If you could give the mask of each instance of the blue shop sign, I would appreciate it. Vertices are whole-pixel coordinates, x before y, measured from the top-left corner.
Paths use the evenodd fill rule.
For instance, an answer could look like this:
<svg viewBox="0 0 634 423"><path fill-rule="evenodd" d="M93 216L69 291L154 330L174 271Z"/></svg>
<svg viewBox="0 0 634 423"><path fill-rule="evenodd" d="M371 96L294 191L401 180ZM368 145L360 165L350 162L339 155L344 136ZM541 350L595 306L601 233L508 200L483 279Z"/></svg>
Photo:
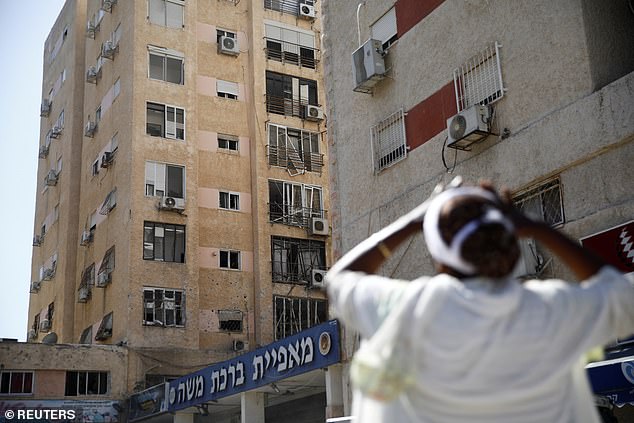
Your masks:
<svg viewBox="0 0 634 423"><path fill-rule="evenodd" d="M340 362L340 345L339 324L335 319L327 322L226 361L214 364L198 371L169 382L169 400L168 411L172 412L257 388L284 379L328 366Z"/></svg>

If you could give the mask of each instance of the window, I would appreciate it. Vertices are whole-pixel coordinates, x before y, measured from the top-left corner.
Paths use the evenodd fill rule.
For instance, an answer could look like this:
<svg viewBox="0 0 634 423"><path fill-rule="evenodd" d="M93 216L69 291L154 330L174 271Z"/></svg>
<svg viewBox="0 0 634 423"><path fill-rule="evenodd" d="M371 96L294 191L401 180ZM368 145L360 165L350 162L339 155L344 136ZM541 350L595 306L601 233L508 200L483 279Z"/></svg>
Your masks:
<svg viewBox="0 0 634 423"><path fill-rule="evenodd" d="M236 332L242 332L242 312L238 310L218 310L219 326L220 331Z"/></svg>
<svg viewBox="0 0 634 423"><path fill-rule="evenodd" d="M374 165L375 172L378 172L406 158L407 154L406 136L403 111L402 109L388 117L371 128L371 133L373 153Z"/></svg>
<svg viewBox="0 0 634 423"><path fill-rule="evenodd" d="M236 33L234 32L229 31L220 29L217 29L217 43L220 43L222 37L229 37L227 38L237 39Z"/></svg>
<svg viewBox="0 0 634 423"><path fill-rule="evenodd" d="M219 196L219 207L222 209L232 210L236 210L236 211L240 210L240 195L239 193L220 191Z"/></svg>
<svg viewBox="0 0 634 423"><path fill-rule="evenodd" d="M98 270L98 275L105 274L110 275L113 271L115 267L115 246L111 246L105 253L101 263Z"/></svg>
<svg viewBox="0 0 634 423"><path fill-rule="evenodd" d="M456 101L459 112L477 104L484 105L490 104L502 98L505 90L503 86L499 56L499 52L500 44L496 43L488 46L481 52L471 58L461 66L455 69L453 74L456 97Z"/></svg>
<svg viewBox="0 0 634 423"><path fill-rule="evenodd" d="M148 260L185 263L185 225L180 225L156 223L146 221L144 224L144 242L143 259Z"/></svg>
<svg viewBox="0 0 634 423"><path fill-rule="evenodd" d="M92 163L91 168L91 172L92 176L94 176L98 175L100 168L100 160L99 158L94 162Z"/></svg>
<svg viewBox="0 0 634 423"><path fill-rule="evenodd" d="M72 396L97 395L104 395L108 393L108 372L88 371L67 371L66 375L65 396Z"/></svg>
<svg viewBox="0 0 634 423"><path fill-rule="evenodd" d="M300 173L304 171L321 172L323 165L323 156L320 152L319 144L320 138L319 133L272 124L267 124L268 138L267 152L269 165L287 168L291 174Z"/></svg>
<svg viewBox="0 0 634 423"><path fill-rule="evenodd" d="M321 187L299 184L295 184L283 181L269 180L269 207L270 221L276 223L282 223L295 226L308 227L311 217L323 217L322 202L322 191Z"/></svg>
<svg viewBox="0 0 634 423"><path fill-rule="evenodd" d="M81 277L81 281L78 290L78 300L76 300L80 303L85 303L91 298L92 288L95 284L95 264L93 263L85 269L82 273Z"/></svg>
<svg viewBox="0 0 634 423"><path fill-rule="evenodd" d="M556 178L524 190L514 195L513 200L516 207L530 218L548 223L553 226L565 223L560 180Z"/></svg>
<svg viewBox="0 0 634 423"><path fill-rule="evenodd" d="M327 321L327 301L318 299L274 296L275 339L279 340L321 323Z"/></svg>
<svg viewBox="0 0 634 423"><path fill-rule="evenodd" d="M312 269L324 269L326 261L325 244L323 241L317 241L273 236L271 239L272 243L271 251L272 255L272 278L273 282L308 284L312 277Z"/></svg>
<svg viewBox="0 0 634 423"><path fill-rule="evenodd" d="M184 0L149 0L148 3L149 21L154 24L160 25L172 28L180 28L184 27L184 19L183 15L184 9Z"/></svg>
<svg viewBox="0 0 634 423"><path fill-rule="evenodd" d="M219 266L221 269L236 270L241 270L241 255L240 251L228 250L220 250L219 255Z"/></svg>
<svg viewBox="0 0 634 423"><path fill-rule="evenodd" d="M64 126L64 110L62 110L59 115L57 120L55 126L59 128L63 128Z"/></svg>
<svg viewBox="0 0 634 423"><path fill-rule="evenodd" d="M120 78L118 78L115 82L113 86L113 100L117 98L120 93Z"/></svg>
<svg viewBox="0 0 634 423"><path fill-rule="evenodd" d="M239 87L237 83L220 80L217 80L217 96L225 98L233 99L237 100L239 92Z"/></svg>
<svg viewBox="0 0 634 423"><path fill-rule="evenodd" d="M305 105L318 105L317 90L317 81L266 71L266 96L267 112L272 113L305 118Z"/></svg>
<svg viewBox="0 0 634 423"><path fill-rule="evenodd" d="M278 23L274 22L265 22L266 53L267 59L283 62L314 69L316 64L315 34L310 31L304 31L285 27Z"/></svg>
<svg viewBox="0 0 634 423"><path fill-rule="evenodd" d="M145 173L145 191L146 196L151 196L180 198L184 198L185 188L185 168L181 166L167 164L147 161Z"/></svg>
<svg viewBox="0 0 634 423"><path fill-rule="evenodd" d="M8 371L4 370L0 372L0 394L33 394L33 372L15 371Z"/></svg>
<svg viewBox="0 0 634 423"><path fill-rule="evenodd" d="M102 116L102 109L100 105L96 110L95 113L95 122L97 125L100 121Z"/></svg>
<svg viewBox="0 0 634 423"><path fill-rule="evenodd" d="M154 47L149 47L149 78L159 80L182 85L184 84L184 59L181 53L165 49Z"/></svg>
<svg viewBox="0 0 634 423"><path fill-rule="evenodd" d="M300 0L264 0L264 7L267 9L273 10L297 16L299 12ZM301 0L301 3L307 5L314 6L314 0Z"/></svg>
<svg viewBox="0 0 634 423"><path fill-rule="evenodd" d="M179 290L175 290L155 288L144 288L144 312L143 325L150 325L168 327L183 327L185 322L184 317L184 293Z"/></svg>
<svg viewBox="0 0 634 423"><path fill-rule="evenodd" d="M112 336L113 318L113 312L111 312L104 316L102 320L95 336L95 340L102 341L106 340Z"/></svg>
<svg viewBox="0 0 634 423"><path fill-rule="evenodd" d="M397 25L395 8L393 7L373 24L371 26L372 39L381 40L383 49L387 49L391 45L397 40Z"/></svg>
<svg viewBox="0 0 634 423"><path fill-rule="evenodd" d="M146 106L146 134L160 137L184 140L185 126L185 113L184 109L173 106L148 102Z"/></svg>
<svg viewBox="0 0 634 423"><path fill-rule="evenodd" d="M80 334L79 344L92 344L93 337L92 334L92 326L89 326L83 330L81 336Z"/></svg>
<svg viewBox="0 0 634 423"><path fill-rule="evenodd" d="M239 151L239 142L238 137L228 135L224 135L220 134L218 136L218 148L220 149L234 151Z"/></svg>

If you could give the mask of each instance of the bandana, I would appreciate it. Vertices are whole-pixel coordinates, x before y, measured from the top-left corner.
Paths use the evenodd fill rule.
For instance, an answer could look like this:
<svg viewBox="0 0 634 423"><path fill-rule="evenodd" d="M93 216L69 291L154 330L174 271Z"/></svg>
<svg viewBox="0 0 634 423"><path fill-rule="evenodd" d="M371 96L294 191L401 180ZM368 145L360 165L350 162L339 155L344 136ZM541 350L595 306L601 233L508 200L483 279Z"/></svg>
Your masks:
<svg viewBox="0 0 634 423"><path fill-rule="evenodd" d="M444 191L432 200L424 218L423 227L425 240L431 255L435 260L448 266L466 275L477 273L475 267L463 259L460 253L463 242L483 224L496 223L503 225L510 232L514 231L513 223L498 210L492 207L485 211L483 215L466 223L454 236L450 245L446 244L441 235L439 228L439 222L440 214L445 204L452 199L465 196L479 198L495 203L499 203L494 194L482 188L476 187L461 187Z"/></svg>

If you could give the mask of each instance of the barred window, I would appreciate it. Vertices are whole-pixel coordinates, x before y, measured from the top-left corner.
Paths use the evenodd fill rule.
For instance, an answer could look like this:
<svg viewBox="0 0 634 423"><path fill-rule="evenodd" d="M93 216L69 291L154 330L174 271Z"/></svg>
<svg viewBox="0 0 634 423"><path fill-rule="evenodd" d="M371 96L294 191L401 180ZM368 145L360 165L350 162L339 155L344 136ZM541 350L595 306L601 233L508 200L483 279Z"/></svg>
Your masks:
<svg viewBox="0 0 634 423"><path fill-rule="evenodd" d="M308 284L312 278L312 270L326 268L325 242L319 241L281 237L275 236L271 238L272 242L272 278L273 282L293 283Z"/></svg>
<svg viewBox="0 0 634 423"><path fill-rule="evenodd" d="M504 94L504 90L499 57L499 50L501 46L497 42L488 46L481 52L475 55L464 63L463 65L455 69L453 74L456 97L457 108L459 112L477 104L484 105L490 104L502 98Z"/></svg>
<svg viewBox="0 0 634 423"><path fill-rule="evenodd" d="M406 158L407 154L407 144L404 120L404 113L402 109L388 117L371 128L371 133L375 172L378 172Z"/></svg>
<svg viewBox="0 0 634 423"><path fill-rule="evenodd" d="M552 226L563 224L565 220L563 206L561 187L559 177L528 188L518 193L513 197L513 201L517 208L530 218L546 222Z"/></svg>
<svg viewBox="0 0 634 423"><path fill-rule="evenodd" d="M298 298L274 296L275 338L277 340L287 337L321 323L327 321L327 310L328 308L326 300L307 298Z"/></svg>
<svg viewBox="0 0 634 423"><path fill-rule="evenodd" d="M242 332L242 321L243 319L241 310L218 310L219 326L220 331L237 332Z"/></svg>
<svg viewBox="0 0 634 423"><path fill-rule="evenodd" d="M184 295L183 291L166 289L152 288L144 288L144 312L143 325L150 325L168 327L183 327L185 322L184 317L185 310L184 305Z"/></svg>

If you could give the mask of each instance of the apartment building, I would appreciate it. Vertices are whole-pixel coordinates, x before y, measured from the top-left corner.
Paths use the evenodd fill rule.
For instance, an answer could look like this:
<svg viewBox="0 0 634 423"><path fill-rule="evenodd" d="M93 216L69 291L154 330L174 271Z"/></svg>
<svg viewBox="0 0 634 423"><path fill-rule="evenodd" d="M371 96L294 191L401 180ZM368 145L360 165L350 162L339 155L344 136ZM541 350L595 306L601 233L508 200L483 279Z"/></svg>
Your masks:
<svg viewBox="0 0 634 423"><path fill-rule="evenodd" d="M634 198L629 187L634 176L631 164L634 157L634 60L630 50L634 40L634 12L629 1L617 1L599 4L583 0L564 0L531 2L432 0L370 0L350 2L328 1L323 2L325 75L330 138L333 246L336 259L359 242L424 201L437 183L448 183L456 174L473 184L481 177L512 188L517 205L531 216L542 219L588 245L624 272L634 271L626 240L634 229ZM387 275L408 280L434 271L421 236L400 248L381 270ZM532 241L522 242L523 258L516 275L526 277L573 277L563 264ZM619 405L632 400L623 397L633 385L622 377L622 386L594 387L599 395L620 392L609 400ZM353 336L344 341L345 356L350 356L357 345ZM342 384L349 387L344 365Z"/></svg>
<svg viewBox="0 0 634 423"><path fill-rule="evenodd" d="M127 375L128 394L288 337L327 321L327 299L319 288L330 262L329 176L324 93L322 78L320 5L311 0L147 0L141 1L67 0L45 46L42 115L28 342L55 341L67 344L117 344L140 353ZM316 403L325 403L323 370L311 384Z"/></svg>

